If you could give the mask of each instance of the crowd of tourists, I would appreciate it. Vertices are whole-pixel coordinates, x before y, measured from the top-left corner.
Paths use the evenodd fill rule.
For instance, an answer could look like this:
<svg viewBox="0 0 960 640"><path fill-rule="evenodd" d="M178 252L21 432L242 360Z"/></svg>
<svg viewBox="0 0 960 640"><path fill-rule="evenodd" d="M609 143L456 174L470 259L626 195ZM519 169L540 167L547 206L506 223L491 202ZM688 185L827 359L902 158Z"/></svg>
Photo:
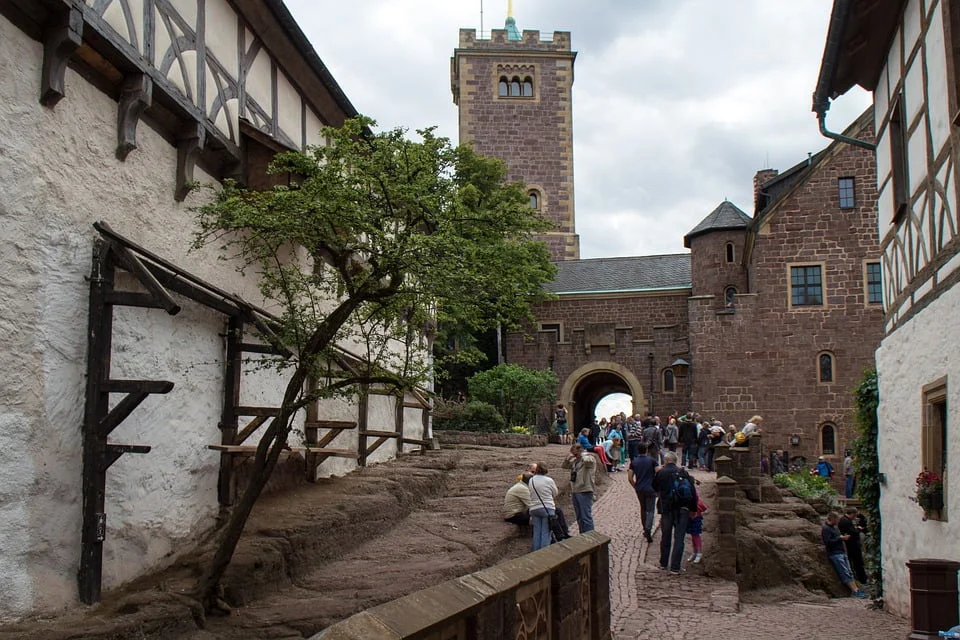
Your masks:
<svg viewBox="0 0 960 640"><path fill-rule="evenodd" d="M594 419L592 426L581 428L576 441L586 450L595 453L609 472L620 471L650 445L656 446L661 464L666 451L677 453L680 465L685 468L712 470L715 450L718 445L743 444L752 436L761 432L762 416L753 416L739 429L734 425L725 426L717 419L708 420L693 412L681 415L677 413L671 415L664 421L651 413L642 418L639 414L628 416L623 413L613 415L609 418ZM566 412L562 405L558 405L556 425L563 444L566 431ZM563 411L563 424L558 418Z"/></svg>
<svg viewBox="0 0 960 640"><path fill-rule="evenodd" d="M649 413L646 417L620 414L594 421L591 426L580 429L575 439L568 433L564 405L558 405L556 427L563 443L571 445L561 468L570 474L571 500L579 532L586 533L594 529L592 509L598 473L626 471L629 484L634 488L639 504L641 529L637 532L650 544L658 526L661 534L658 562L659 569L676 574L681 572L688 535L692 549L686 561L696 564L703 559L703 514L708 510L697 490L697 481L688 472L693 469L712 471L716 448L742 445L761 432L762 416L753 416L740 428L713 420L706 420L694 413L669 415L665 421ZM504 520L531 529L533 551L570 536L565 515L559 503L559 490L545 463L535 463L508 489L504 503ZM847 506L842 516L831 511L820 531L827 555L838 576L856 598L867 597L862 587L867 581L862 550L862 540L866 530L866 521L854 506ZM828 477L833 475L832 465L821 458L811 473ZM847 452L844 468L848 498L851 492L852 456Z"/></svg>

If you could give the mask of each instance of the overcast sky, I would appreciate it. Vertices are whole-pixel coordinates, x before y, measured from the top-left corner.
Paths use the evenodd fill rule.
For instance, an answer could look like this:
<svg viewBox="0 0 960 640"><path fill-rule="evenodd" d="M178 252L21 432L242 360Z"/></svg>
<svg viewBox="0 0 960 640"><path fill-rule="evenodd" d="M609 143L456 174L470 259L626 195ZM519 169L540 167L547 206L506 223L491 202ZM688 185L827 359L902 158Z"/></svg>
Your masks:
<svg viewBox="0 0 960 640"><path fill-rule="evenodd" d="M761 168L787 169L830 143L819 134L811 105L833 0L514 0L514 14L520 29L571 31L576 52L574 95L574 159L576 223L583 258L684 252L682 236L726 198L752 216L752 175ZM285 1L320 55L358 111L376 119L382 127L405 126L411 130L436 124L441 134L457 140L457 112L451 96L449 60L458 41L458 28L480 28L481 0L357 0L350 2ZM869 105L869 95L858 88L839 99L828 114L828 128L840 132ZM484 30L503 27L507 0L484 0Z"/></svg>

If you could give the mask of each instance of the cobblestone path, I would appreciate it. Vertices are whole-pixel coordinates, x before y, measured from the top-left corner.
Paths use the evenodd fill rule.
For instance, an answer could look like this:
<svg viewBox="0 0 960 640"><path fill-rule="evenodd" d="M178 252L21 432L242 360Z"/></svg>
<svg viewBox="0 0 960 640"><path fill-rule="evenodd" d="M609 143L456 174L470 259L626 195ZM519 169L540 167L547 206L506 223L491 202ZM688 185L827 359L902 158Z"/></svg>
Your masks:
<svg viewBox="0 0 960 640"><path fill-rule="evenodd" d="M594 517L597 529L611 537L611 622L616 640L699 640L705 638L720 640L838 640L845 639L900 640L911 632L907 621L887 613L870 609L869 603L851 598L802 602L779 602L775 604L740 604L736 584L704 576L702 565L684 564L683 574L676 576L658 569L660 533L655 533L652 545L645 544L639 522L639 504L624 472L611 474L609 487L594 505ZM704 501L711 506L716 494L713 474L694 471ZM711 532L716 525L709 516L705 522L704 544L706 553L720 553L711 544ZM689 539L684 556L689 556Z"/></svg>

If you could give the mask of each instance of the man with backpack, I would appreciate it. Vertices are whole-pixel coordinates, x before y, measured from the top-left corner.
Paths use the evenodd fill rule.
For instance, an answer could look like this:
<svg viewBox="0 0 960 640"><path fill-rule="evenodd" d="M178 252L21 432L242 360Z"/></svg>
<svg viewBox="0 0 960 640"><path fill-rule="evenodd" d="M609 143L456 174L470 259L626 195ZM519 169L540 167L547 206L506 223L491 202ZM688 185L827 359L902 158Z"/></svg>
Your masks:
<svg viewBox="0 0 960 640"><path fill-rule="evenodd" d="M661 570L669 569L672 574L679 574L683 557L685 540L691 510L696 508L698 498L694 481L686 471L677 466L677 456L675 452L669 451L664 454L664 466L657 470L653 480L653 489L658 492L661 515L661 549L659 566Z"/></svg>

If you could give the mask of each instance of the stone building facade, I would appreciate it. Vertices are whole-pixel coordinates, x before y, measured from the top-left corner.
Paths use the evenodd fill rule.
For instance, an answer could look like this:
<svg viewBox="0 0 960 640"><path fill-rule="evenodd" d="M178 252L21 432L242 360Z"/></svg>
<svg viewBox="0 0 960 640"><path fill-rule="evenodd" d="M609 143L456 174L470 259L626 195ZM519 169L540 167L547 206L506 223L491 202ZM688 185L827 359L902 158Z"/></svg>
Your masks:
<svg viewBox="0 0 960 640"><path fill-rule="evenodd" d="M510 180L525 181L533 204L556 228L540 237L550 249L554 260L579 259L579 239L575 231L572 120L572 90L576 53L572 51L569 32L554 32L552 40L542 40L539 31L524 31L521 36L511 22L512 29L493 30L490 39L477 39L475 30L465 29L460 30L459 44L451 60L451 85L454 101L459 107L459 138L462 143L471 143L478 152L507 160Z"/></svg>
<svg viewBox="0 0 960 640"><path fill-rule="evenodd" d="M591 423L598 400L614 391L632 395L635 412L664 415L691 410L740 426L755 413L765 416L766 449L786 449L795 461L811 463L823 454L839 468L853 432L850 392L872 360L883 329L878 276L880 253L875 227L876 195L872 153L836 143L784 172L765 168L754 176L755 199L752 217L730 202L723 202L683 239L689 254L577 260L572 253L557 255L558 277L548 288L558 297L535 308L537 324L526 332L506 335L503 357L523 366L554 369L560 379L556 398L568 407L574 427ZM571 104L567 98L540 94L540 109L523 111L500 108L497 96L500 66L536 46L541 68L550 68L550 57L572 62L569 33L553 35L562 48L547 51L534 32L525 31L521 40L511 40L509 29L493 31L489 41L477 40L473 31L463 31L454 59L454 97L460 108L461 137L483 152L502 157L511 168L511 177L537 184L543 177L524 174L530 152L550 163L567 161L566 155L550 160L551 141L568 134ZM850 128L849 135L872 136L871 120L866 114ZM561 231L575 234L572 217L563 219ZM473 61L477 51L487 53L482 63ZM544 407L543 422L549 422L551 412Z"/></svg>

